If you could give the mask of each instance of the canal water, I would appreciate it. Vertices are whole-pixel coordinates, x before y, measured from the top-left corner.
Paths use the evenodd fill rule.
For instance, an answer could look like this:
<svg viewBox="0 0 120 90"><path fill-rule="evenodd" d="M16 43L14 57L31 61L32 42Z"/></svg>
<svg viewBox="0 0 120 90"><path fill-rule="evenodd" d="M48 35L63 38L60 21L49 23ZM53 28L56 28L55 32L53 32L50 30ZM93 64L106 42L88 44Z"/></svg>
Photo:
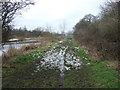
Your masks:
<svg viewBox="0 0 120 90"><path fill-rule="evenodd" d="M0 56L2 56L2 52L6 53L10 48L20 49L21 47L26 46L33 45L42 44L39 42L34 42L37 40L25 40L27 41L23 41L11 42L7 43L3 45L0 44Z"/></svg>

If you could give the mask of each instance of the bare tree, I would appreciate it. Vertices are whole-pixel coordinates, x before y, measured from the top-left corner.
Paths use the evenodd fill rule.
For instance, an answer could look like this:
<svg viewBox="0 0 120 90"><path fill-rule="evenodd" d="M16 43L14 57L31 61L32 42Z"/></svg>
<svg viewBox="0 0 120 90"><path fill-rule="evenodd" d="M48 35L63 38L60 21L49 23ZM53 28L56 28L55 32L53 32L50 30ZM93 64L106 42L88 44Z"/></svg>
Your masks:
<svg viewBox="0 0 120 90"><path fill-rule="evenodd" d="M61 34L64 35L65 35L65 30L67 29L67 25L65 21L64 20L62 24L60 24L59 28L60 26Z"/></svg>
<svg viewBox="0 0 120 90"><path fill-rule="evenodd" d="M2 41L2 25L1 21L2 21L0 17L0 44Z"/></svg>
<svg viewBox="0 0 120 90"><path fill-rule="evenodd" d="M11 26L12 28L12 24L11 24L14 19L17 12L21 13L20 12L20 10L21 10L26 7L30 5L34 5L34 4L33 0L0 0L0 16L2 17L0 17L2 24L2 37L3 35L2 41L3 43L6 42L9 36L11 30L12 30Z"/></svg>
<svg viewBox="0 0 120 90"><path fill-rule="evenodd" d="M52 26L51 26L47 24L45 28L45 31L50 32L52 32L53 29Z"/></svg>

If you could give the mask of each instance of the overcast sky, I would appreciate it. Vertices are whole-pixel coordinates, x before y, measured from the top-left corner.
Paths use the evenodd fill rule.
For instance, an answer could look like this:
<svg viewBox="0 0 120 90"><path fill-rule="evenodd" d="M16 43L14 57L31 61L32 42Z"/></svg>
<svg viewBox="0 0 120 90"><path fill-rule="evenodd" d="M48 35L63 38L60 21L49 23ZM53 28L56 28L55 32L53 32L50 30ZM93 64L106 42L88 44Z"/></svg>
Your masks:
<svg viewBox="0 0 120 90"><path fill-rule="evenodd" d="M22 12L22 14L21 16L17 16L14 21L14 24L17 28L26 26L27 28L32 30L33 29L37 27L42 27L51 26L54 32L60 32L60 24L65 23L66 23L66 30L65 32L72 30L72 29L77 22L84 17L84 15L91 13L91 14L96 15L100 12L100 8L99 6L103 4L106 0L35 0L35 5L30 7L31 8L26 11Z"/></svg>

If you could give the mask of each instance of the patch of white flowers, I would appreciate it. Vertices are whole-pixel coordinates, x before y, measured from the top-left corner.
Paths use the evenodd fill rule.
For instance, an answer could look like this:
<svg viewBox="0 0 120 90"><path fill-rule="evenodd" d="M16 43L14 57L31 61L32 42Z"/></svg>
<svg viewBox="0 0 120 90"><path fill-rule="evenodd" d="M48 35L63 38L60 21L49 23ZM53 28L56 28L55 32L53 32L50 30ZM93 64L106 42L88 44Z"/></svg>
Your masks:
<svg viewBox="0 0 120 90"><path fill-rule="evenodd" d="M82 59L87 60L89 59L86 57L82 57Z"/></svg>
<svg viewBox="0 0 120 90"><path fill-rule="evenodd" d="M90 63L87 63L87 65L90 65Z"/></svg>
<svg viewBox="0 0 120 90"><path fill-rule="evenodd" d="M79 47L73 47L78 50L79 50Z"/></svg>
<svg viewBox="0 0 120 90"><path fill-rule="evenodd" d="M57 43L62 43L64 41L60 41Z"/></svg>
<svg viewBox="0 0 120 90"><path fill-rule="evenodd" d="M41 54L43 53L40 52L36 53L35 53L28 55L33 58L40 59L41 58Z"/></svg>
<svg viewBox="0 0 120 90"><path fill-rule="evenodd" d="M60 70L61 72L65 70L70 70L74 68L75 69L80 69L80 67L82 63L79 57L76 57L78 56L74 54L74 51L70 50L68 46L59 45L59 46L54 47L49 51L46 52L40 61L40 63L36 65L37 71L39 71L41 66L42 67L43 67L47 69L47 68L49 69L56 68ZM62 41L58 42L60 43L64 42Z"/></svg>
<svg viewBox="0 0 120 90"><path fill-rule="evenodd" d="M89 54L88 50L84 50L85 54Z"/></svg>
<svg viewBox="0 0 120 90"><path fill-rule="evenodd" d="M80 60L80 57L77 56L72 53L72 52L73 51L69 52L66 54L66 58L65 61L66 61L65 65L70 66L69 69L71 68L80 69L80 67L82 63Z"/></svg>

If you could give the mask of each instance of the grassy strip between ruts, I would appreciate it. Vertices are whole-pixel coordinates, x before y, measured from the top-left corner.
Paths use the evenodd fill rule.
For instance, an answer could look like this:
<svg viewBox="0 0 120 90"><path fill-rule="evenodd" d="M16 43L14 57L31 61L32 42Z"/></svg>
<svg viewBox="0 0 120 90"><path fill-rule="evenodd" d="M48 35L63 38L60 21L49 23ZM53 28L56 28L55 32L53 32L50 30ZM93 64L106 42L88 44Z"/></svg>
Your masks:
<svg viewBox="0 0 120 90"><path fill-rule="evenodd" d="M65 74L65 79L64 84L65 86L64 87L74 88L78 87L76 88L118 88L119 85L118 84L119 79L118 78L118 72L112 68L108 67L108 61L99 61L91 60L90 57L91 57L88 52L88 51L82 48L80 48L79 44L76 43L76 41L72 40L72 43L71 43L73 47L79 47L78 51L78 55L80 56L83 63L83 64L80 70L74 70L66 71Z"/></svg>

